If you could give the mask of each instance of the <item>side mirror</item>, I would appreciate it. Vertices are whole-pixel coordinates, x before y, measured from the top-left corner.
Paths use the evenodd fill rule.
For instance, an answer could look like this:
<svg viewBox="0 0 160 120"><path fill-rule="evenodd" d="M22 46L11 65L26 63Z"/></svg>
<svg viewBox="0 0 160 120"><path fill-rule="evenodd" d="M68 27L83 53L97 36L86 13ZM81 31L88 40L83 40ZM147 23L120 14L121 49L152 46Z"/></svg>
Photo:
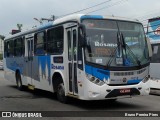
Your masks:
<svg viewBox="0 0 160 120"><path fill-rule="evenodd" d="M153 52L152 54L152 49L151 45L150 40L147 36L146 38L148 47L149 53L149 57L152 57Z"/></svg>
<svg viewBox="0 0 160 120"><path fill-rule="evenodd" d="M79 38L78 36L79 40L79 44L82 48L83 47L85 46L86 38L86 31L84 30L86 30L84 25L82 24L80 24L78 28L78 34Z"/></svg>

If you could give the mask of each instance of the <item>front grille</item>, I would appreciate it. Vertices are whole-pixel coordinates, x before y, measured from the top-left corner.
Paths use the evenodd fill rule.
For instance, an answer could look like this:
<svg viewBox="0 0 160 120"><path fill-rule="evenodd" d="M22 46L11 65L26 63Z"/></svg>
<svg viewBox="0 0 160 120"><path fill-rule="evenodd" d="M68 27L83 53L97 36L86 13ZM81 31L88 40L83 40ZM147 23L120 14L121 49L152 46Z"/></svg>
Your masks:
<svg viewBox="0 0 160 120"><path fill-rule="evenodd" d="M127 76L134 75L134 72L116 72L115 71L114 76Z"/></svg>
<svg viewBox="0 0 160 120"><path fill-rule="evenodd" d="M137 83L132 83L128 84L107 84L110 86L125 86L139 84Z"/></svg>
<svg viewBox="0 0 160 120"><path fill-rule="evenodd" d="M144 72L145 72L146 68L133 72L114 72L114 76L131 76L136 74L140 74Z"/></svg>

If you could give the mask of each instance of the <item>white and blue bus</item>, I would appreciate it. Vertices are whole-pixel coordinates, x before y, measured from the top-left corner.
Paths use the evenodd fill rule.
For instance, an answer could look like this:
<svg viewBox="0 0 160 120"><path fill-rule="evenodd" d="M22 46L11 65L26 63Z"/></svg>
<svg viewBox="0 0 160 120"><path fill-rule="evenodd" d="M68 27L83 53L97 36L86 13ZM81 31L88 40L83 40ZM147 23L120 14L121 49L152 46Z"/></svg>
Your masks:
<svg viewBox="0 0 160 120"><path fill-rule="evenodd" d="M160 70L159 72L160 64L160 17L156 17L158 18L152 18L148 20L148 22L147 33L146 33L148 38L149 38L151 43L153 54L151 59L150 70L151 81L150 85L151 89L151 94L160 94Z"/></svg>
<svg viewBox="0 0 160 120"><path fill-rule="evenodd" d="M68 96L83 100L98 100L113 99L129 97L140 95L148 95L150 91L148 82L149 78L150 52L149 45L150 45L145 36L145 33L142 24L136 20L133 20L115 17L107 17L99 15L88 15L76 14L57 19L51 23L33 29L25 32L18 33L5 39L4 43L5 47L4 52L4 64L5 78L16 82L18 89L22 90L23 86L27 86L31 89L36 88L57 93L58 100L62 102L66 102Z"/></svg>

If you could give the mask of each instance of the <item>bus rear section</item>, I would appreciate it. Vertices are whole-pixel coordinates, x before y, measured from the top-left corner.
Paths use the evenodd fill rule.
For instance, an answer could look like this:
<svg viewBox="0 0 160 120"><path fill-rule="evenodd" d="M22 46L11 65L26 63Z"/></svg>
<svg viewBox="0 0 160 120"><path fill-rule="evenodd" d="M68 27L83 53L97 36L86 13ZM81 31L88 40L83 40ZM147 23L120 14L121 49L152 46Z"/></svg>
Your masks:
<svg viewBox="0 0 160 120"><path fill-rule="evenodd" d="M152 48L153 54L151 59L150 70L151 82L150 80L151 94L159 94L160 96L160 70L159 72L160 64L160 54L159 56L160 52L160 19L159 17L157 18L153 18L148 20L147 36L150 40Z"/></svg>

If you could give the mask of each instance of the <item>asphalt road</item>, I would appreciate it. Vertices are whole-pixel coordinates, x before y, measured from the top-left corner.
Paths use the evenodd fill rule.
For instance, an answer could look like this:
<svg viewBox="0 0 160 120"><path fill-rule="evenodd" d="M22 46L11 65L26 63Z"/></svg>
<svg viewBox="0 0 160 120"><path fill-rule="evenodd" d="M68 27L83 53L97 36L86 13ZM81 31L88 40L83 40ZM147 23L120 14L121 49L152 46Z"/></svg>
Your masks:
<svg viewBox="0 0 160 120"><path fill-rule="evenodd" d="M68 104L63 104L58 101L56 97L56 96L51 93L44 91L41 90L31 91L27 89L24 91L19 91L13 83L4 79L3 75L3 71L0 71L0 111L28 111L72 111L71 114L75 114L77 110L77 112L83 111L84 112L93 112L95 113L99 111L105 112L110 111L112 111L111 116L115 116L113 115L121 111L131 111L129 112L136 111L142 112L149 111L160 111L160 96L151 95L124 99L120 99L112 103L108 101L85 101L73 99L70 100L72 101ZM80 117L74 117L74 119L83 119L81 118L86 116L84 116ZM64 117L60 119L71 119L69 117L65 118ZM95 117L91 119L93 120L98 119ZM109 117L110 120L115 119L111 117ZM152 116L152 119L156 119L155 117L153 118ZM54 119L59 119L59 118L60 117L56 118ZM127 119L123 117L122 118L123 119ZM137 117L135 118L132 119L137 119ZM52 119L50 118L45 118L48 119ZM85 119L89 119L87 118L82 118ZM120 120L121 118L117 118ZM105 118L102 119L106 119L106 116ZM36 120L35 117L34 120Z"/></svg>

